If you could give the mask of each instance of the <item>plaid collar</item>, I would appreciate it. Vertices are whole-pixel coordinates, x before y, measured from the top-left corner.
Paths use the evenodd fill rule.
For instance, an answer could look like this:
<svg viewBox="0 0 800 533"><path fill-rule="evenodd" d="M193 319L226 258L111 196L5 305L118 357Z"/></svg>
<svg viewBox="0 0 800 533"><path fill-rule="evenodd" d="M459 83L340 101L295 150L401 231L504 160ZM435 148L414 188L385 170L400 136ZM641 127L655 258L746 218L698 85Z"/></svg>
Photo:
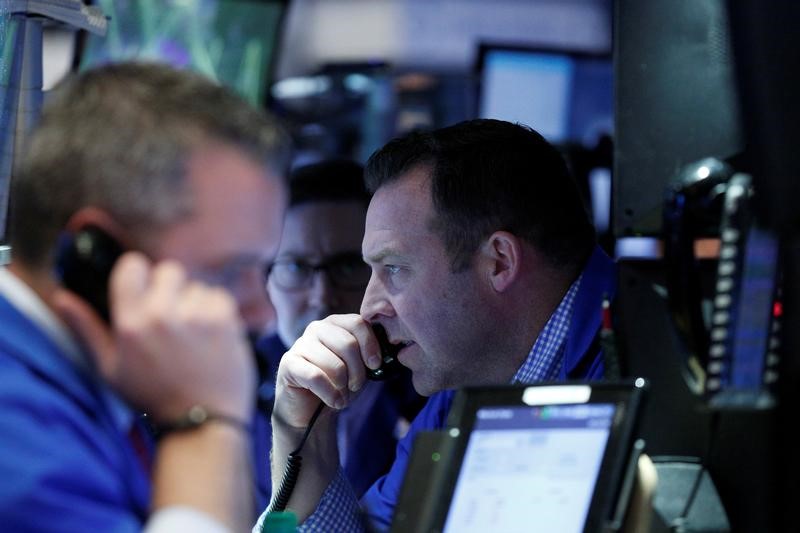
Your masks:
<svg viewBox="0 0 800 533"><path fill-rule="evenodd" d="M553 313L539 334L527 357L512 379L512 383L531 383L558 379L563 360L564 353L576 295L582 278L582 274L571 285L559 305Z"/></svg>

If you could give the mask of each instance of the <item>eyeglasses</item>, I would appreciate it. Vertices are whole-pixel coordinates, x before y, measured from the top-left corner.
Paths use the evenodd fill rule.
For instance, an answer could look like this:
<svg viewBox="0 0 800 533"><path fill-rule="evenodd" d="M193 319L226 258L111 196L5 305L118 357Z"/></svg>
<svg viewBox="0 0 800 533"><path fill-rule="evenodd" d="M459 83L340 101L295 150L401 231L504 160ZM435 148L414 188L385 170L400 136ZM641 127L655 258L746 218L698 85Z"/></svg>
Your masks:
<svg viewBox="0 0 800 533"><path fill-rule="evenodd" d="M333 256L322 262L315 264L311 264L299 259L278 259L267 268L267 279L280 288L286 290L298 290L311 288L316 273L321 271L325 272L331 284L337 288L350 290L365 289L371 274L371 268L364 262L359 254L353 253L344 253Z"/></svg>
<svg viewBox="0 0 800 533"><path fill-rule="evenodd" d="M208 285L222 288L229 292L238 299L252 293L253 288L258 282L264 267L261 261L246 258L233 260L220 265L212 266L207 265L195 268L190 273L190 278Z"/></svg>

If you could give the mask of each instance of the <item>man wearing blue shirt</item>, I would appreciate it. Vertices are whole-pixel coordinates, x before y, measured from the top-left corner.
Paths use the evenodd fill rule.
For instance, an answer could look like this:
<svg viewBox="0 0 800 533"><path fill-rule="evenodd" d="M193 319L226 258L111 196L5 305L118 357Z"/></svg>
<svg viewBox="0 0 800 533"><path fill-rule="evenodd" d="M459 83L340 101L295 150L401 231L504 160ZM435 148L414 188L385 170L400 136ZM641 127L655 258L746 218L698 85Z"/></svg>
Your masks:
<svg viewBox="0 0 800 533"><path fill-rule="evenodd" d="M277 378L274 412L273 482L282 474L288 454L294 450L320 401L331 408L322 411L302 451L303 469L288 507L297 513L306 530L357 531L363 526L358 507L336 465L337 450L333 436L337 410L345 407L365 384L365 367L376 368L380 363L378 343L369 325L377 322L385 327L390 341L400 347L399 362L411 369L415 390L431 398L400 445L395 465L362 498L363 510L378 530L390 524L413 437L421 430L443 427L454 389L465 386L561 379L591 379L603 376L602 358L595 339L599 326L602 299L614 295L614 263L596 247L594 232L576 186L558 152L538 134L525 127L496 120L474 120L429 133L417 133L392 141L372 156L366 167L367 186L375 192L368 211L362 253L373 271L358 315L334 315L312 324L282 359Z"/></svg>
<svg viewBox="0 0 800 533"><path fill-rule="evenodd" d="M15 173L11 198L10 237L13 250L12 264L0 270L0 526L4 531L113 532L187 531L209 533L241 531L251 525L253 515L249 424L255 402L255 366L244 331L262 324L269 315L262 273L277 249L286 202L285 172L289 156L288 137L276 122L205 77L160 65L120 64L72 75L51 93L20 168ZM161 431L157 443L148 443L136 415L143 412ZM108 283L102 279L113 262L115 241L124 252L114 265ZM98 291L66 290L80 285L70 279L97 285Z"/></svg>

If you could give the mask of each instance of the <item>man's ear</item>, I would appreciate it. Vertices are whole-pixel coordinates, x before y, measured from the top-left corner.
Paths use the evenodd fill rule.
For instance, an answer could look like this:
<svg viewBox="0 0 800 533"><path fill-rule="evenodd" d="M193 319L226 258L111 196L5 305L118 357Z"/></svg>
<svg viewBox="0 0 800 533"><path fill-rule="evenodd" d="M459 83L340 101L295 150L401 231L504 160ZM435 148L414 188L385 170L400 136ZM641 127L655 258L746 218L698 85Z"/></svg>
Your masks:
<svg viewBox="0 0 800 533"><path fill-rule="evenodd" d="M74 234L87 227L96 227L102 230L118 242L126 244L127 237L128 233L117 223L113 217L104 210L96 207L88 206L80 209L71 215L68 220L65 229L69 234Z"/></svg>
<svg viewBox="0 0 800 533"><path fill-rule="evenodd" d="M496 292L505 292L520 275L522 256L522 243L518 237L506 231L496 231L488 237L481 247L482 254L485 260L489 283Z"/></svg>

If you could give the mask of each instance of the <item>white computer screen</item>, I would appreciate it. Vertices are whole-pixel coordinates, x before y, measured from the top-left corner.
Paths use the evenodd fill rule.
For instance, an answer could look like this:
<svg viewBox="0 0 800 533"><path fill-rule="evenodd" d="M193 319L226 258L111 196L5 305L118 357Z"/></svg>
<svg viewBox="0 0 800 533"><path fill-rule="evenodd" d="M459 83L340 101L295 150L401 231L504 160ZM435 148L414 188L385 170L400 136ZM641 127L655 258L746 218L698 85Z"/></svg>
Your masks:
<svg viewBox="0 0 800 533"><path fill-rule="evenodd" d="M601 135L611 135L613 131L613 70L610 58L563 52L485 47L481 53L479 116L523 123L535 129L551 142L560 143L571 141L592 147Z"/></svg>
<svg viewBox="0 0 800 533"><path fill-rule="evenodd" d="M453 494L444 529L444 533L497 532L511 533L531 531L569 533L583 531L600 468L607 445L616 405L602 403L583 405L559 405L539 407L488 407L477 410L475 425L471 431Z"/></svg>

